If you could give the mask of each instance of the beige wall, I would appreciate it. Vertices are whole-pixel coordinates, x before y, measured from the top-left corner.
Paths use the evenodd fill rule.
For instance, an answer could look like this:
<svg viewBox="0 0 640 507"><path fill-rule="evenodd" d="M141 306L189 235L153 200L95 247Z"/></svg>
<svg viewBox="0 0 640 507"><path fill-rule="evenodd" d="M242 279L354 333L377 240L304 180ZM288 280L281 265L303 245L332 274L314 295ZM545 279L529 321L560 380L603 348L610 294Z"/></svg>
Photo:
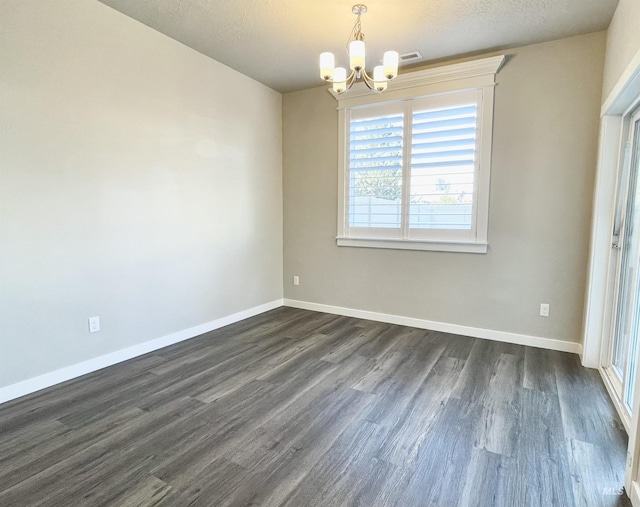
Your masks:
<svg viewBox="0 0 640 507"><path fill-rule="evenodd" d="M624 71L640 48L640 0L619 0L619 3L607 33L606 54L603 88L603 102L606 100Z"/></svg>
<svg viewBox="0 0 640 507"><path fill-rule="evenodd" d="M286 298L576 342L580 341L591 208L605 44L605 33L597 33L513 50L497 78L488 254L484 255L337 247L335 243L337 199L337 115L335 99L322 87L283 95L284 189L284 273ZM538 317L540 302L552 305L550 318ZM292 286L292 275L300 275L300 286Z"/></svg>
<svg viewBox="0 0 640 507"><path fill-rule="evenodd" d="M0 387L282 298L282 206L281 95L246 77L93 0L0 0ZM89 335L87 317L99 314L103 331Z"/></svg>

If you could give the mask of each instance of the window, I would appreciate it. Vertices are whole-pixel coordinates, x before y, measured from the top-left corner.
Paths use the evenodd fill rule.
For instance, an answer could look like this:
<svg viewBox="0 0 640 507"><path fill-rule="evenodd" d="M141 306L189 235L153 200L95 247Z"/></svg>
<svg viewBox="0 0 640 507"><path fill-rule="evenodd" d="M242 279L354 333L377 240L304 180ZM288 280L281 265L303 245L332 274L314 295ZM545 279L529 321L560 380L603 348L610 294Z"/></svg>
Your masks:
<svg viewBox="0 0 640 507"><path fill-rule="evenodd" d="M350 94L343 99L340 95L340 184L338 245L389 248L454 251L484 253L487 249L487 236L494 77L504 57L503 56L430 70L398 77L400 85L382 95ZM471 63L477 75L469 75Z"/></svg>

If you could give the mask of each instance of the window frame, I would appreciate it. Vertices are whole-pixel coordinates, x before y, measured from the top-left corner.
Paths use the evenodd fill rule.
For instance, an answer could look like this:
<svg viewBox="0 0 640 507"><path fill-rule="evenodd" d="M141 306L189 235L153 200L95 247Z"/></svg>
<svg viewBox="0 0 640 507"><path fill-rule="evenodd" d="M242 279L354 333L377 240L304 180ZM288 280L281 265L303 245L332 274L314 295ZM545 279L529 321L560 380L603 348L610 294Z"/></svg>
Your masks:
<svg viewBox="0 0 640 507"><path fill-rule="evenodd" d="M495 76L505 61L505 55L424 70L398 76L384 94L373 94L365 88L354 87L347 95L334 95L338 101L339 120L338 131L338 231L336 239L338 246L480 253L486 253L488 248L488 226ZM477 91L478 137L476 141L476 156L473 209L474 226L467 239L451 238L451 234L441 234L442 238L434 239L435 233L417 234L424 237L409 238L407 217L403 217L404 228L401 226L401 237L392 237L388 231L371 228L361 228L353 235L349 226L349 136L351 112L381 107L388 103L394 109L401 103L405 117L405 130L410 118L407 113L413 106L421 101L436 100L447 95L466 91ZM410 160L411 142L403 142L403 160ZM405 163L403 167L403 185L408 185L409 166ZM454 229L438 229L440 233Z"/></svg>

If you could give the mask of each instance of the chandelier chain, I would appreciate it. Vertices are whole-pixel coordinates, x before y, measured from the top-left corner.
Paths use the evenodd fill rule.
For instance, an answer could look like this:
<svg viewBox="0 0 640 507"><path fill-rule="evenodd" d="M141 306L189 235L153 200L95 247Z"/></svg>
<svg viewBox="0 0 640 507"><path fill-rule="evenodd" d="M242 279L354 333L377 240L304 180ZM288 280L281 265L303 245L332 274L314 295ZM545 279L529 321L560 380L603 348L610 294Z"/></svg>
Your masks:
<svg viewBox="0 0 640 507"><path fill-rule="evenodd" d="M356 21L348 38L345 45L345 51L349 54L349 43L353 40L364 40L365 36L361 30L361 17L362 13L358 11Z"/></svg>

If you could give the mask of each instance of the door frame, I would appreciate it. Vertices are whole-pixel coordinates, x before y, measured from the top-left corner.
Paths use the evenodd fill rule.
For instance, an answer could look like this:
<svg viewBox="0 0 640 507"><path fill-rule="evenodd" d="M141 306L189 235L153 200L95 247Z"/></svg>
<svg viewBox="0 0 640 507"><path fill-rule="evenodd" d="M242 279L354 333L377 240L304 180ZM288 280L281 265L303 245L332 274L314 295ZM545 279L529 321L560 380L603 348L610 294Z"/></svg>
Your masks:
<svg viewBox="0 0 640 507"><path fill-rule="evenodd" d="M625 248L614 249L614 226L612 222L612 231L610 235L609 266L605 302L605 321L603 327L599 369L606 387L628 433L631 425L631 415L625 403L626 397L627 377L629 373L629 362L627 356L628 350L625 351L625 363L622 368L620 379L611 366L614 355L613 341L618 329L620 284L621 280ZM626 233L629 193L633 190L629 187L640 175L633 176L631 172L633 154L630 149L635 133L635 123L640 119L640 113L635 103L633 109L622 115L622 125L620 139L620 153L618 165L616 169L616 179L614 197L613 222L620 218L618 237L615 243L619 245L627 243ZM636 302L632 301L629 307L631 311ZM626 216L617 217L619 210ZM627 314L626 319L632 319L632 314ZM637 282L634 278L632 282L634 287ZM627 348L631 345L625 344Z"/></svg>
<svg viewBox="0 0 640 507"><path fill-rule="evenodd" d="M608 351L611 326L609 281L611 273L611 239L614 218L618 168L622 162L626 141L624 123L630 118L630 114L640 103L640 49L625 70L613 90L602 105L597 169L595 182L590 249L583 329L583 352L581 357L583 366L599 369L608 390L613 389L602 369L602 359ZM640 484L638 474L640 459L640 375L638 375L633 403L631 420L626 423L629 439L625 476L625 487L634 507L640 507ZM622 420L625 409L613 399Z"/></svg>

